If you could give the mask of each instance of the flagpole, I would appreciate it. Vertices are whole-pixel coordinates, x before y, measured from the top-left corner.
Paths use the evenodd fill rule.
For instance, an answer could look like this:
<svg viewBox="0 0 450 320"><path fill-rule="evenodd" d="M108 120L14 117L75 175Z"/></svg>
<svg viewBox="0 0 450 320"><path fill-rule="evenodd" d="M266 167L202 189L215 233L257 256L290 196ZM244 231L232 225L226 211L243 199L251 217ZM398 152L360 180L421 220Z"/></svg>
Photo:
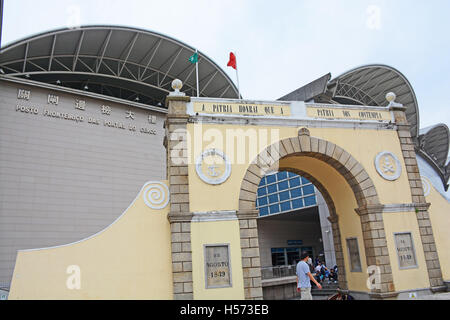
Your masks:
<svg viewBox="0 0 450 320"><path fill-rule="evenodd" d="M238 93L238 99L241 99L240 91L239 82L238 71L237 60L237 56L235 53L236 59L236 75L237 79Z"/></svg>
<svg viewBox="0 0 450 320"><path fill-rule="evenodd" d="M198 52L196 48L197 57L196 66L196 79L197 93L197 97L199 97L199 85L198 70Z"/></svg>

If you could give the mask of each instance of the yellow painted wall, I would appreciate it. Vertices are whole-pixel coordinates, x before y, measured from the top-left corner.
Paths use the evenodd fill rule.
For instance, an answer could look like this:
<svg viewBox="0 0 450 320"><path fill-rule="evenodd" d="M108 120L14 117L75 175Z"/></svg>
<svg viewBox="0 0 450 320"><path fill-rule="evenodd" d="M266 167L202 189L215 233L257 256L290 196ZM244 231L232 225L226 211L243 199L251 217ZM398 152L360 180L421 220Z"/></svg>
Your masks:
<svg viewBox="0 0 450 320"><path fill-rule="evenodd" d="M188 124L188 131L192 138L189 151L191 156L189 167L190 210L201 212L215 210L238 210L238 201L241 183L249 164L254 158L247 159L245 163L238 163L236 157L230 156L226 140L216 139L222 137L227 138L227 130L240 130L244 135L246 130L253 130L257 135L257 139L246 145L256 155L272 143L285 138L297 136L299 128L285 128L250 126L222 125L201 125L202 135L198 135L200 125ZM312 136L332 142L350 153L365 169L374 182L381 204L391 204L412 203L411 193L398 137L397 131L330 128L308 128ZM282 161L280 166L297 168L314 176L329 192L334 201L339 218L340 229L349 289L356 291L365 292L369 291L366 282L368 277L366 260L360 220L354 209L358 207L351 188L337 171L327 164L317 159L308 157L291 157ZM219 185L212 186L205 183L199 178L195 171L195 160L202 151L209 148L216 148L223 151L229 156L232 163L232 171L228 180ZM416 250L420 263L419 270L393 271L394 282L396 290L415 289L429 286L426 269L422 274L423 252L420 241L415 240ZM394 181L388 181L384 179L376 172L374 161L377 154L383 151L391 151L397 156L401 163L402 171L400 178ZM346 239L355 236L358 240L362 268L362 272L350 272L349 260ZM400 216L387 215L385 226L390 233L403 231L405 227L418 233L417 221L414 219L398 220ZM392 263L396 263L397 256L394 250L392 238L388 238L390 246L389 254ZM204 137L205 132L209 133L208 139L199 145L199 137ZM276 140L270 140L272 130L276 130ZM262 140L258 135L262 133L268 137ZM197 288L197 293L205 289ZM236 146L232 153L237 154ZM418 275L410 278L409 274Z"/></svg>
<svg viewBox="0 0 450 320"><path fill-rule="evenodd" d="M341 243L344 255L344 261L348 284L350 290L366 292L367 290L366 282L368 275L366 272L367 266L363 240L362 229L359 215L353 210L358 207L352 190L343 177L333 168L329 165L317 159L308 157L290 157L280 162L281 167L300 168L315 177L328 191L334 202L339 219L339 225L341 236ZM345 239L354 237L358 238L358 243L362 268L362 272L351 272L347 245Z"/></svg>
<svg viewBox="0 0 450 320"><path fill-rule="evenodd" d="M450 239L449 235L450 225L450 204L433 186L430 181L430 192L426 199L431 204L428 210L432 226L439 258L444 281L450 281Z"/></svg>
<svg viewBox="0 0 450 320"><path fill-rule="evenodd" d="M11 287L9 299L172 299L172 290L171 240L170 227L167 217L169 206L159 210L150 209L143 201L143 189L122 216L106 229L90 238L75 243L62 246L31 251L18 251ZM67 268L72 265L79 266L81 273L81 289L68 289L66 282L71 275L66 273Z"/></svg>
<svg viewBox="0 0 450 320"><path fill-rule="evenodd" d="M227 221L191 222L191 240L192 254L193 276L193 287L194 299L244 299L243 275L241 257L239 224L237 220L231 220ZM206 289L205 275L204 244L230 244L231 273L232 279L232 287L224 288L214 288Z"/></svg>
<svg viewBox="0 0 450 320"><path fill-rule="evenodd" d="M391 213L383 213L383 217L387 243L391 264L393 278L396 291L414 289L429 288L430 286L423 248L420 236L418 224L415 212L395 212ZM416 255L417 263L418 267L409 269L400 269L394 239L394 233L398 233L400 232L411 232Z"/></svg>
<svg viewBox="0 0 450 320"><path fill-rule="evenodd" d="M187 128L191 139L189 152L190 156L189 171L189 180L190 190L196 190L190 193L190 209L194 211L223 210L237 210L240 185L247 169L249 164L253 159L248 160L244 163L238 163L239 158L230 156L227 150L227 140L215 139L217 135L227 138L227 131L232 132L252 130L258 135L255 143L247 144L247 151L254 147L257 154L273 142L286 138L298 136L298 128L288 127L280 128L272 127L225 125L208 125L188 124ZM411 203L412 199L408 180L397 133L396 131L325 128L309 128L312 136L333 142L351 154L354 158L360 162L374 182L381 203L387 204L398 203ZM223 184L212 186L205 183L197 176L195 169L195 160L203 150L213 147L223 151L229 156L232 163L232 169L231 176ZM402 171L400 178L395 181L388 181L379 176L375 169L374 160L378 153L385 150L393 152L401 161ZM199 141L204 135L198 133L209 133L201 145ZM271 132L275 132L274 136L279 138L274 141L270 140ZM236 149L238 144L234 144L234 154L239 154ZM261 138L261 133L267 134L267 138ZM224 197L217 197L216 194L224 194Z"/></svg>

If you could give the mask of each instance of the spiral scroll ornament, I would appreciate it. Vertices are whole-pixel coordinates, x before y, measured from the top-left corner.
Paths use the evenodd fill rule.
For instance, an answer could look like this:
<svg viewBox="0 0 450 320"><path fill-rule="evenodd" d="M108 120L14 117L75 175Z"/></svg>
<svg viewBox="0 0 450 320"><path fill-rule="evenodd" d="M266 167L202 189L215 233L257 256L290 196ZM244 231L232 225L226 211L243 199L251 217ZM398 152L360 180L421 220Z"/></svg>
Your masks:
<svg viewBox="0 0 450 320"><path fill-rule="evenodd" d="M157 181L149 181L144 187L143 194L143 198L146 205L151 208L157 210L162 209L166 207L169 201L170 197L170 193L168 187L164 183Z"/></svg>

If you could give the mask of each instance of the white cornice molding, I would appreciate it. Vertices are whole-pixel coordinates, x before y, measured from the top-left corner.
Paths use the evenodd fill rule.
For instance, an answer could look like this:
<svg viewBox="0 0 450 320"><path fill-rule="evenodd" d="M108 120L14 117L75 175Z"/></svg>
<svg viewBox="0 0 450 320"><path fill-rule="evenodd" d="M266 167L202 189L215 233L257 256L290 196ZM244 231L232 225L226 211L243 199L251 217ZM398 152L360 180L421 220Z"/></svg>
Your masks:
<svg viewBox="0 0 450 320"><path fill-rule="evenodd" d="M238 220L235 210L224 210L223 211L219 211L197 212L193 212L192 222L198 222L219 221Z"/></svg>

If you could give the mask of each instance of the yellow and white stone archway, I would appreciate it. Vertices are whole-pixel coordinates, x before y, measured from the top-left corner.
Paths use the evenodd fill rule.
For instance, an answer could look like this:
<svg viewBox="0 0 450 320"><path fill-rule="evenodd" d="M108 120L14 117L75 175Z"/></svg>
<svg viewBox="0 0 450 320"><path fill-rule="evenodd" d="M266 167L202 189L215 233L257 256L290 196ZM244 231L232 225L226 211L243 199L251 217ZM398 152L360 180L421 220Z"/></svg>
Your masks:
<svg viewBox="0 0 450 320"><path fill-rule="evenodd" d="M341 272L340 289L359 293L371 298L399 298L412 291L443 290L440 256L447 259L448 255L439 253L437 248L446 248L445 241L436 242L432 229L446 216L439 214L431 219L424 193L404 108L396 104L385 107L321 105L298 102L276 102L197 98L168 96L168 113L166 121L167 181L153 183L159 187L151 190L147 184L123 215L107 229L89 238L65 246L19 251L13 276L10 299L263 299L262 292L257 223L256 191L262 176L274 169L292 171L308 178L323 194L330 211L337 261ZM196 131L199 127L227 138L227 132L254 132L258 143L233 149L235 154L248 152L247 147L256 150L256 157L246 157L243 162L228 162L230 154L219 141L213 140L199 146ZM406 269L400 265L395 235L405 233L410 236L415 255L415 265ZM345 242L346 238L357 238L363 272L349 270L349 253ZM206 168L195 161L211 154L224 160L225 165L217 169L225 172L218 183L215 169L201 173ZM219 265L225 269L208 272L217 265L209 260L219 246L227 258ZM386 172L395 171L398 175L384 176L377 162L379 154L389 154ZM373 265L378 275L376 286L367 286L368 270ZM70 277L81 271L81 286ZM276 139L265 141L268 132L276 132ZM153 190L167 193L167 197L160 198ZM212 278L226 275L226 283Z"/></svg>

